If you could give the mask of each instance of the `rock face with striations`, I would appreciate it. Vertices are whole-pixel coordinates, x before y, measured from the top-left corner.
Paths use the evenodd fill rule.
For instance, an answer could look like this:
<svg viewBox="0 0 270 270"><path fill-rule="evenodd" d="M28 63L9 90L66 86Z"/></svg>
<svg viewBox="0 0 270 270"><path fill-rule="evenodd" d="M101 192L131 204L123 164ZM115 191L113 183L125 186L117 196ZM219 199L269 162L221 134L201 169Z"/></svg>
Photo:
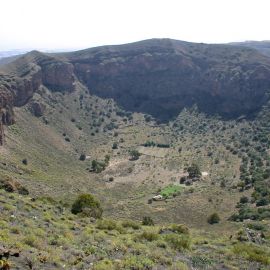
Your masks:
<svg viewBox="0 0 270 270"><path fill-rule="evenodd" d="M168 120L177 115L183 108L197 104L200 110L209 114L218 114L225 118L234 118L242 115L251 116L266 102L267 98L266 92L270 90L270 59L253 49L228 45L220 45L198 44L166 39L155 39L124 45L99 47L73 53L64 54L73 65L75 73L79 80L86 85L92 93L107 98L113 98L122 106L128 110L148 113L162 120Z"/></svg>
<svg viewBox="0 0 270 270"><path fill-rule="evenodd" d="M33 51L17 59L13 62L5 66L1 67L0 74L0 144L3 144L3 139L4 135L3 130L3 126L12 124L14 121L13 106L22 106L28 103L28 102L32 97L42 84L52 91L66 91L70 92L74 90L75 77L72 64L53 56L48 55L35 51Z"/></svg>
<svg viewBox="0 0 270 270"><path fill-rule="evenodd" d="M13 98L11 94L6 88L2 87L1 89L0 87L0 145L2 145L4 140L4 125L10 125L14 123L13 103Z"/></svg>

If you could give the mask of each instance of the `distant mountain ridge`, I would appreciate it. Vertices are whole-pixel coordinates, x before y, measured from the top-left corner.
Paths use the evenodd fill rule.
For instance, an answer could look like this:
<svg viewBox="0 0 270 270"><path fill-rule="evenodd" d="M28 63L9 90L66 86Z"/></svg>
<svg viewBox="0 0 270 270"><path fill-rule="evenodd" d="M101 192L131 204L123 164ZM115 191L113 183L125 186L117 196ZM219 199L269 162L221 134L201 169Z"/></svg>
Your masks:
<svg viewBox="0 0 270 270"><path fill-rule="evenodd" d="M172 119L185 107L189 107L196 104L200 110L208 114L217 114L225 118L236 118L243 115L249 117L256 113L268 99L268 92L270 88L270 59L256 50L245 46L200 44L168 39L152 39L123 45L107 46L98 47L74 52L46 54L36 51L28 53L1 67L0 72L0 93L1 115L10 115L6 124L11 123L11 107L16 106L21 106L27 103L42 84L52 91L73 91L77 80L88 88L89 92L103 98L112 98L126 110L148 113L158 119L165 121Z"/></svg>
<svg viewBox="0 0 270 270"><path fill-rule="evenodd" d="M23 50L15 49L13 50L4 50L0 51L0 59L3 58L15 56L19 55L24 54L30 50Z"/></svg>
<svg viewBox="0 0 270 270"><path fill-rule="evenodd" d="M237 42L231 43L229 44L235 45L247 47L256 49L257 50L263 54L270 56L270 42L269 40L267 41L255 41Z"/></svg>

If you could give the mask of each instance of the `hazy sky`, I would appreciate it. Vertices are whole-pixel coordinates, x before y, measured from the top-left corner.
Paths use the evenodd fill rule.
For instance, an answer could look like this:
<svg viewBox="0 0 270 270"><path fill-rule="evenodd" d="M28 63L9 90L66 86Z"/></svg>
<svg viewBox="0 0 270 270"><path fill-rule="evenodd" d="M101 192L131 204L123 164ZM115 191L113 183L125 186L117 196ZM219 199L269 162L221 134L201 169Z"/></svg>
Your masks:
<svg viewBox="0 0 270 270"><path fill-rule="evenodd" d="M0 0L0 50L24 48L69 49L89 47L108 44L119 44L151 38L172 38L182 40L198 42L215 43L250 40L270 40L270 0L132 0L10 0Z"/></svg>

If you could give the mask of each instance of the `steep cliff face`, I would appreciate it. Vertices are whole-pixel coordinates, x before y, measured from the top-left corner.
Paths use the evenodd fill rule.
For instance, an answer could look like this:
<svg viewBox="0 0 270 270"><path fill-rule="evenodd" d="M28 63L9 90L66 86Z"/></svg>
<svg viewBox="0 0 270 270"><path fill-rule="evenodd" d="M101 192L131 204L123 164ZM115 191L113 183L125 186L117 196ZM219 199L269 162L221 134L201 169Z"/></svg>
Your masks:
<svg viewBox="0 0 270 270"><path fill-rule="evenodd" d="M14 123L15 119L14 120L13 105L13 97L9 91L3 87L1 88L0 89L0 145L2 145L4 140L4 125L10 125Z"/></svg>
<svg viewBox="0 0 270 270"><path fill-rule="evenodd" d="M66 61L38 52L34 51L17 59L13 62L1 68L0 73L0 144L2 144L4 135L3 130L3 126L12 124L14 121L13 106L23 106L32 98L34 93L38 90L41 85L44 85L52 91L67 91L69 92L74 90L74 84L75 78L72 65Z"/></svg>
<svg viewBox="0 0 270 270"><path fill-rule="evenodd" d="M68 62L58 58L45 54L35 51L33 51L23 56L6 66L2 67L2 72L9 75L9 81L8 83L12 89L14 93L15 106L22 106L32 97L34 92L41 86L39 85L44 85L52 91L74 91L74 83L75 79L73 71L73 66Z"/></svg>
<svg viewBox="0 0 270 270"><path fill-rule="evenodd" d="M217 45L197 44L164 39L166 40L150 40L126 45L102 47L66 54L66 56L74 66L75 74L83 83L87 85L91 92L102 97L113 98L122 106L128 110L148 113L162 120L167 120L176 115L184 108L197 104L199 109L209 114L218 114L226 118L231 118L243 115L252 116L267 100L266 92L270 89L270 60L253 49L237 47L226 45Z"/></svg>

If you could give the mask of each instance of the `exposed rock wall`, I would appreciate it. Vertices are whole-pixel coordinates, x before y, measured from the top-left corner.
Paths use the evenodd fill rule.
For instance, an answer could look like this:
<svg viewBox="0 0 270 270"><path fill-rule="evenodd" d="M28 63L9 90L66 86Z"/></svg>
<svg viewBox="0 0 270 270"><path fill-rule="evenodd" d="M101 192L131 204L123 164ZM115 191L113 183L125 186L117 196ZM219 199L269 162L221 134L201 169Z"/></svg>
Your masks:
<svg viewBox="0 0 270 270"><path fill-rule="evenodd" d="M162 120L168 120L177 115L183 108L197 104L200 110L208 114L218 114L225 118L234 118L242 115L253 116L268 99L266 92L270 90L270 59L253 49L223 45L217 45L197 44L164 39L166 40L150 40L137 43L118 46L113 46L91 49L71 54L68 57L73 64L76 76L89 88L92 93L105 98L113 98L122 106L128 110L147 113Z"/></svg>
<svg viewBox="0 0 270 270"><path fill-rule="evenodd" d="M72 64L44 54L34 51L20 58L8 65L2 68L0 75L0 145L2 145L4 140L4 126L13 124L15 120L14 119L13 106L22 106L28 103L40 86L44 85L52 91L67 91L69 92L74 90L75 77ZM42 114L42 109L38 114L38 115Z"/></svg>
<svg viewBox="0 0 270 270"><path fill-rule="evenodd" d="M10 125L14 123L15 122L13 108L13 97L11 93L6 89L2 88L0 88L0 145L2 145L4 141L4 125Z"/></svg>

